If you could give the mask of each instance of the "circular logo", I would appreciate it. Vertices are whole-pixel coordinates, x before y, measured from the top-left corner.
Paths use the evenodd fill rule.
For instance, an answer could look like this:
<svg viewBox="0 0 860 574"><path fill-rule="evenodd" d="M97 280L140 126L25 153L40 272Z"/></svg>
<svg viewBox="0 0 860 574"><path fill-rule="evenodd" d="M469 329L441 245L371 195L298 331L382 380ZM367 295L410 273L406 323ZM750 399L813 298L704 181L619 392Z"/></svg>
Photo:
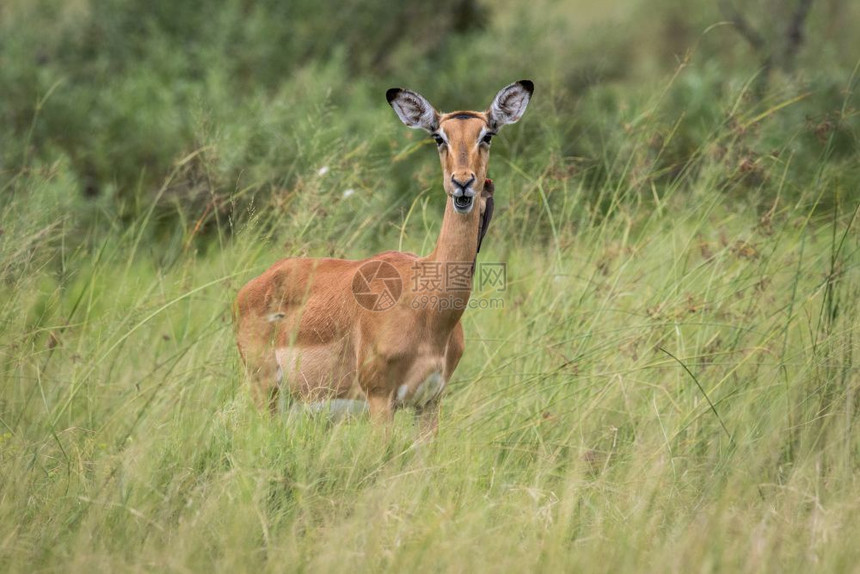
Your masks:
<svg viewBox="0 0 860 574"><path fill-rule="evenodd" d="M361 266L354 275L352 283L352 292L357 303L366 309L373 311L385 311L394 306L400 298L402 291L402 281L400 275L394 266L384 261L369 261Z"/></svg>

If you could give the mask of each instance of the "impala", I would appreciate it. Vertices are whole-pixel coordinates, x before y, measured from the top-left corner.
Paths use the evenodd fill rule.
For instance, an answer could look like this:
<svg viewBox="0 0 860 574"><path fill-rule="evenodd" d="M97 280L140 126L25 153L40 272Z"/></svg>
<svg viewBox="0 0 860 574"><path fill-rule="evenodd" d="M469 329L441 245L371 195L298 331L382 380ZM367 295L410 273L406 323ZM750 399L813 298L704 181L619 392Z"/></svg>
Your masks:
<svg viewBox="0 0 860 574"><path fill-rule="evenodd" d="M468 303L477 252L492 215L493 184L486 178L491 140L503 126L520 120L534 91L532 82L524 79L500 90L487 110L440 113L420 94L404 89L389 89L385 97L405 126L428 131L437 145L443 173L443 187L448 197L436 248L426 257L391 250L360 261L325 258L289 258L281 260L240 289L234 307L239 352L244 363L253 398L260 408L277 412L279 392L285 391L311 405L356 404L369 410L372 420L389 421L397 408L414 407L423 434L436 432L440 397L464 351L464 335L460 319ZM453 285L438 281L426 281L426 273L443 273L459 265L460 272Z"/></svg>

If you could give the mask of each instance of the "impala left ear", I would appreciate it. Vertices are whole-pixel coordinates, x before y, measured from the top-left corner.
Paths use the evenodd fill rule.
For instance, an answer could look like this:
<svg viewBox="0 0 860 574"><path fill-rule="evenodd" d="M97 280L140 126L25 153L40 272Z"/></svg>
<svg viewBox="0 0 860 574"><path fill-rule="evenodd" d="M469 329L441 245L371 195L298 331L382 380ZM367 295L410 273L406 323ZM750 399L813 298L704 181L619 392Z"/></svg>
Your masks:
<svg viewBox="0 0 860 574"><path fill-rule="evenodd" d="M534 90L534 84L529 80L520 80L500 90L494 99L487 112L491 127L496 130L507 124L515 123L523 116Z"/></svg>

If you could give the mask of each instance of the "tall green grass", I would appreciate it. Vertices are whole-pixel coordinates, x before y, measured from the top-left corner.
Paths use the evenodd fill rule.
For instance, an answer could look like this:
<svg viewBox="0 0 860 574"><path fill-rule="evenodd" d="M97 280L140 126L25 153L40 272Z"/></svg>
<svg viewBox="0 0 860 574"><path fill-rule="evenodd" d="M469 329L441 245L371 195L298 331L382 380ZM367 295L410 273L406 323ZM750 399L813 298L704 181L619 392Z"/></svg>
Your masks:
<svg viewBox="0 0 860 574"><path fill-rule="evenodd" d="M706 154L711 145L736 137L730 125L703 143L701 158L667 182L628 164L590 195L579 178L546 159L540 171L525 166L517 153L518 131L493 157L500 207L481 260L507 263L506 292L476 292L475 298L502 297L505 310L472 310L464 316L468 348L445 400L438 439L418 446L409 413L399 414L390 437L363 421L331 426L324 421L272 419L255 411L241 383L228 309L238 287L281 255L301 252L362 256L381 246L426 251L435 239L443 205L442 193L430 187L393 204L363 188L345 199L338 192L352 176L342 171L350 161L319 155L329 174L305 173L303 192L287 205L253 203L244 221L220 221L204 255L195 241L192 216L174 239L159 243L155 198L128 225L93 228L83 237L67 166L61 162L22 172L11 182L2 218L2 394L0 398L0 564L5 571L245 571L418 570L759 571L850 570L858 559L858 366L860 250L856 204L840 184L840 172L822 168L815 185L762 211L733 193L743 180L727 186L721 158ZM431 149L404 159L430 181L436 168ZM371 221L388 208L411 214L401 227L378 226ZM634 175L649 184L650 194L628 185ZM620 156L602 164L611 175ZM647 144L631 139L634 154ZM368 177L358 162L354 177Z"/></svg>

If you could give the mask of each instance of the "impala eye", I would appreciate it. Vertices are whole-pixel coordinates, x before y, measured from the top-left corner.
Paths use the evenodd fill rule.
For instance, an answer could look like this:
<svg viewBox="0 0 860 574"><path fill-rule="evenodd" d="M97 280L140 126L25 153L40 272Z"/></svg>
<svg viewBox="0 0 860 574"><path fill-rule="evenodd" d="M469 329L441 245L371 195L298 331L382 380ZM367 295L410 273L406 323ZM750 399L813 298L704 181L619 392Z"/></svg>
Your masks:
<svg viewBox="0 0 860 574"><path fill-rule="evenodd" d="M481 141L483 144L490 145L492 138L494 134L490 133L487 133L482 137Z"/></svg>
<svg viewBox="0 0 860 574"><path fill-rule="evenodd" d="M445 144L445 140L438 134L432 134L432 136L438 147L439 146L440 147Z"/></svg>

